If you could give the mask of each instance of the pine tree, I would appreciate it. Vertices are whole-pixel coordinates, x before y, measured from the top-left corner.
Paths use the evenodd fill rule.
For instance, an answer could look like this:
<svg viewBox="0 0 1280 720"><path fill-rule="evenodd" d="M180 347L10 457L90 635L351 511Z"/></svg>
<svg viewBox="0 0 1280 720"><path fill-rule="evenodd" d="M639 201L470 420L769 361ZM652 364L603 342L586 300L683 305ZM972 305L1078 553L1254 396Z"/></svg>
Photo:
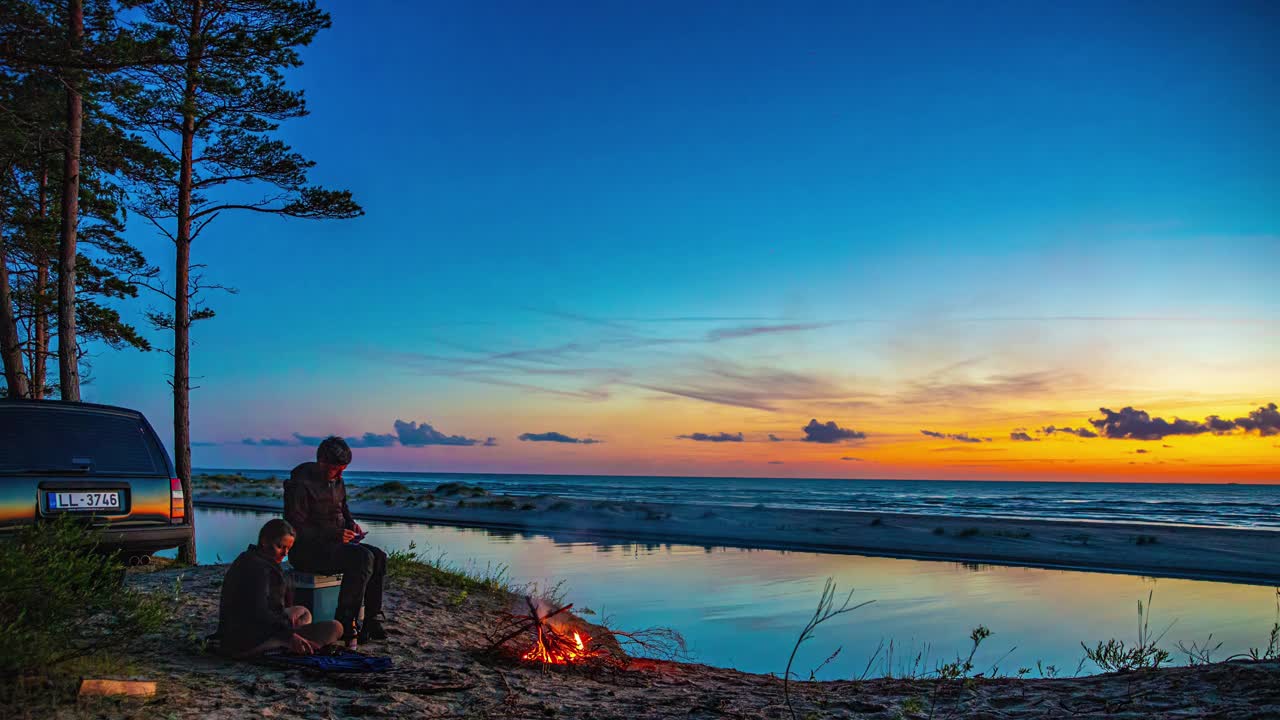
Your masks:
<svg viewBox="0 0 1280 720"><path fill-rule="evenodd" d="M353 218L363 213L349 193L307 185L307 171L314 165L273 135L281 121L307 115L302 93L285 88L282 71L302 64L297 51L331 23L328 15L307 0L159 0L144 7L145 20L134 28L141 43L165 43L173 63L157 65L133 72L134 84L118 91L136 128L144 128L177 164L177 171L156 179L135 210L156 225L176 244L176 263L173 289L160 288L173 302L174 314L152 316L156 326L173 331L174 451L178 472L190 503L190 329L193 321L213 317L213 310L191 303L200 288L200 280L191 276L190 246L216 217L233 210L307 219ZM193 541L179 551L180 560L195 562ZM263 192L257 199L245 199L245 187Z"/></svg>
<svg viewBox="0 0 1280 720"><path fill-rule="evenodd" d="M39 65L20 70L0 69L0 174L0 237L5 265L0 277L0 294L9 300L0 304L0 342L8 395L40 399L55 392L65 399L61 380L48 382L46 369L52 341L61 337L63 326L53 298L62 278L58 258L61 209L55 194L62 185L65 93L57 73ZM139 139L125 132L101 101L105 91L100 80L89 85L82 105L86 109L77 195L77 231L75 323L78 337L73 349L78 375L87 367L87 345L98 340L113 348L150 349L150 344L106 302L138 296L138 282L156 274L139 251L120 238L124 227L125 189L131 179L155 174L167 161Z"/></svg>

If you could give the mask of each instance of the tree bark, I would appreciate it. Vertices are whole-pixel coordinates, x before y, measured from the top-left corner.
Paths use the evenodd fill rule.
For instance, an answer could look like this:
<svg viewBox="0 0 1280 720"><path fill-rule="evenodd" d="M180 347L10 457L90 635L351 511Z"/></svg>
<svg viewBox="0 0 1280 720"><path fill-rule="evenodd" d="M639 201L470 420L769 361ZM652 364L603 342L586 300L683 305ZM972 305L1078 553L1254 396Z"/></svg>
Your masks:
<svg viewBox="0 0 1280 720"><path fill-rule="evenodd" d="M35 335L33 347L31 351L31 370L29 376L32 380L31 397L37 400L43 399L47 385L48 350L50 342L49 327L49 306L46 299L49 283L49 259L42 250L37 250L36 265L37 269L33 300Z"/></svg>
<svg viewBox="0 0 1280 720"><path fill-rule="evenodd" d="M21 345L14 316L14 308L11 295L6 248L2 232L0 232L0 360L3 364L8 398L24 398L29 396L29 392L26 375L24 371Z"/></svg>
<svg viewBox="0 0 1280 720"><path fill-rule="evenodd" d="M197 563L194 533L195 516L192 509L189 383L190 379L189 352L190 302L189 280L190 266L191 201L193 178L193 151L195 128L194 102L196 93L202 17L202 1L194 0L191 9L192 13L188 44L188 55L184 94L181 154L177 209L174 335L174 368L173 381L174 403L174 445L175 465L184 490L185 517L193 526L192 538L178 550L178 562Z"/></svg>
<svg viewBox="0 0 1280 720"><path fill-rule="evenodd" d="M58 342L60 393L64 401L80 401L79 355L76 340L76 317L75 310L78 202L81 140L83 116L82 99L80 91L81 73L73 70L64 75L67 92L67 142L64 152L64 161L59 248L59 279L58 302L59 323ZM68 0L68 39L73 53L79 53L83 37L83 0Z"/></svg>

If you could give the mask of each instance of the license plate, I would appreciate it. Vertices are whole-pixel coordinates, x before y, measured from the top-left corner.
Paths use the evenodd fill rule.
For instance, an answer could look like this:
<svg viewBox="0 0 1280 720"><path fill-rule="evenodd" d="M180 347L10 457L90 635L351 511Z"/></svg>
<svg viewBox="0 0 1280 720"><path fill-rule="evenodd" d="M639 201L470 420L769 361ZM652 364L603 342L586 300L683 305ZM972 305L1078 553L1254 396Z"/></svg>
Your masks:
<svg viewBox="0 0 1280 720"><path fill-rule="evenodd" d="M104 491L100 492L50 492L46 494L48 511L88 511L106 509L118 511L121 507L121 491Z"/></svg>

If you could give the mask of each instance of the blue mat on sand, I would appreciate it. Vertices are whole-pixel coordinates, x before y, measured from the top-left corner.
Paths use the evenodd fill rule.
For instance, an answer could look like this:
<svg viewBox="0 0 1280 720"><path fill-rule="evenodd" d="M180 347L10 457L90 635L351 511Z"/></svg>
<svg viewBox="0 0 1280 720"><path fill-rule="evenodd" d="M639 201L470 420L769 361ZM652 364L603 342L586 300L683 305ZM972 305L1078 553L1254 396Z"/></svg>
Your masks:
<svg viewBox="0 0 1280 720"><path fill-rule="evenodd" d="M393 664L391 657L372 656L346 649L342 649L329 653L323 652L312 655L297 655L285 653L269 653L261 657L265 660L277 664L324 673L352 673L383 672L391 669Z"/></svg>

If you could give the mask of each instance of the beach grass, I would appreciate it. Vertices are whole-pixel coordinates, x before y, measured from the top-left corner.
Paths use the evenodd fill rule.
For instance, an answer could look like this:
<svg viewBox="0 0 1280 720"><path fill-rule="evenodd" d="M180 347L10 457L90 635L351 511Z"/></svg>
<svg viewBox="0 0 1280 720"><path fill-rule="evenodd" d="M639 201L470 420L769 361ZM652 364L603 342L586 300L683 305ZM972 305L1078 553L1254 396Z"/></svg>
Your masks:
<svg viewBox="0 0 1280 720"><path fill-rule="evenodd" d="M525 589L512 583L509 577L509 568L504 564L497 565L489 564L482 569L463 567L447 562L443 553L433 557L418 551L415 543L411 542L406 550L395 550L388 553L386 573L388 578L429 583L462 591L495 594L518 592Z"/></svg>

